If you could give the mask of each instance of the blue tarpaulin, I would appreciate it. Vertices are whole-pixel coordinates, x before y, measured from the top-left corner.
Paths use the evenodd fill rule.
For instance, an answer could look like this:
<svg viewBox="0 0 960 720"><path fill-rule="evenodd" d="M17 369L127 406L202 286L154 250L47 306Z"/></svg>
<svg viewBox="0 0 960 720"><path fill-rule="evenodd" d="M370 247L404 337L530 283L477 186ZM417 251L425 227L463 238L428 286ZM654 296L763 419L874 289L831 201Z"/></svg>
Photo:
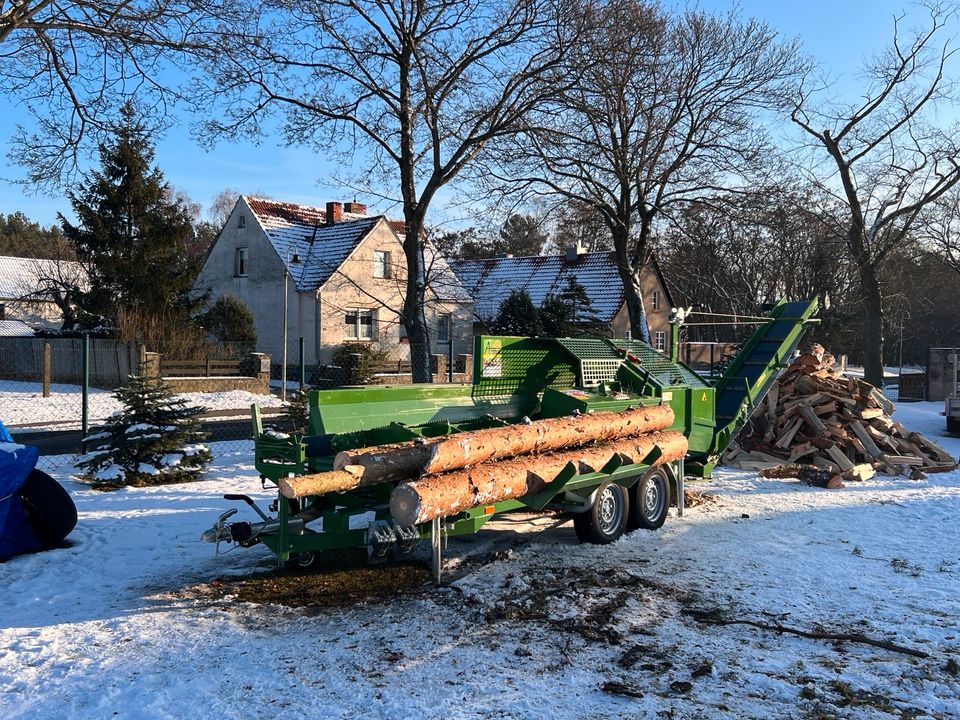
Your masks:
<svg viewBox="0 0 960 720"><path fill-rule="evenodd" d="M42 547L29 522L18 492L36 464L39 452L38 448L15 443L4 425L0 421L0 560L22 553L36 551Z"/></svg>

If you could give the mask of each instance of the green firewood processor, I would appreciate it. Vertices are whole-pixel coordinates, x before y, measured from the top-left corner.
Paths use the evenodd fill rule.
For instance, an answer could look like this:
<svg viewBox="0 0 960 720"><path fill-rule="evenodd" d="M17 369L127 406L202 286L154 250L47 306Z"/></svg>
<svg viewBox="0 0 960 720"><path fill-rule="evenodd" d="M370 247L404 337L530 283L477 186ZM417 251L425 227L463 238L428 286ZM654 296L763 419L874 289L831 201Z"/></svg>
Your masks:
<svg viewBox="0 0 960 720"><path fill-rule="evenodd" d="M279 565L311 566L325 551L366 547L372 561L411 554L422 540L431 540L434 574L439 581L441 537L477 533L496 513L550 510L571 513L579 540L607 544L633 528L661 527L672 503L682 516L684 477L707 479L722 454L788 362L819 307L816 300L780 301L765 318L745 318L759 325L721 375L708 379L678 360L679 332L690 312L676 309L671 313L671 351L668 357L642 341L595 337L551 338L476 336L472 384L373 385L309 392L309 434L302 436L264 430L258 408L253 408L255 463L264 485L277 486L278 497L264 510L246 495L228 494L224 499L246 503L258 516L256 521L230 521L239 510L231 507L202 537L203 541L250 547L261 543L275 553ZM671 423L661 431L612 443L584 442L583 446L503 456L483 445L485 439L520 437L521 424L547 438L560 417L573 428L584 415L595 421L666 405L670 410L651 411ZM483 452L487 462L445 464L446 472L435 475L398 470L390 453L424 456L458 441L457 452ZM684 444L680 450L665 447L670 437Z"/></svg>

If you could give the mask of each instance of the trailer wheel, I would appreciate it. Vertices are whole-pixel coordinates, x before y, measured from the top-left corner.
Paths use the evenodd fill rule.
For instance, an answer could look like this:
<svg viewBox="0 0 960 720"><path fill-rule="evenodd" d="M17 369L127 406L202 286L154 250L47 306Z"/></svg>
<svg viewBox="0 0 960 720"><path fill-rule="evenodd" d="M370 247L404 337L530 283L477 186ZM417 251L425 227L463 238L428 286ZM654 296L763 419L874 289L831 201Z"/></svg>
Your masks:
<svg viewBox="0 0 960 720"><path fill-rule="evenodd" d="M960 419L952 417L947 417L946 424L948 432L953 433L960 433Z"/></svg>
<svg viewBox="0 0 960 720"><path fill-rule="evenodd" d="M657 470L633 485L630 491L630 511L629 524L632 530L638 528L652 530L660 528L665 522L668 512L670 493L670 484L663 470Z"/></svg>
<svg viewBox="0 0 960 720"><path fill-rule="evenodd" d="M78 519L76 508L68 492L54 478L39 470L33 469L20 489L19 494L34 532L45 549L50 549L59 545L75 527Z"/></svg>
<svg viewBox="0 0 960 720"><path fill-rule="evenodd" d="M308 552L295 553L284 565L290 569L308 569L314 567L319 564L320 558L320 552Z"/></svg>
<svg viewBox="0 0 960 720"><path fill-rule="evenodd" d="M626 529L629 512L629 500L627 492L623 487L615 483L606 483L596 490L593 506L586 512L574 514L573 518L576 535L580 541L596 544L608 544L618 539Z"/></svg>

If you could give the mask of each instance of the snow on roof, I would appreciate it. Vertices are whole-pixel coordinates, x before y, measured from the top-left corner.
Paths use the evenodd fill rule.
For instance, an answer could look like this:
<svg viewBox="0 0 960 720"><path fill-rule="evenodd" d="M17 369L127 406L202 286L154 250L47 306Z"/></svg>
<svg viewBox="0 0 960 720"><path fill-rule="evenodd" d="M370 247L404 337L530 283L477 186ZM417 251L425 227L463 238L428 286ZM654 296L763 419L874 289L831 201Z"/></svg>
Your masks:
<svg viewBox="0 0 960 720"><path fill-rule="evenodd" d="M24 322L17 320L0 320L0 337L33 337L35 334L33 329Z"/></svg>
<svg viewBox="0 0 960 720"><path fill-rule="evenodd" d="M326 225L326 211L320 208L253 197L243 196L281 260L291 259L296 252L302 262L298 265L289 264L290 273L299 291L314 290L323 285L344 261L350 253L373 228L382 216L368 216L355 213L343 213L341 221L331 225Z"/></svg>
<svg viewBox="0 0 960 720"><path fill-rule="evenodd" d="M474 298L476 314L483 319L496 314L502 302L512 291L526 290L535 306L540 306L548 295L561 293L567 285L570 276L584 287L595 315L602 322L610 322L622 306L624 299L623 285L618 272L614 252L581 253L572 261L562 254L542 256L500 257L477 260L455 261L452 266L460 280Z"/></svg>
<svg viewBox="0 0 960 720"><path fill-rule="evenodd" d="M299 291L315 290L324 284L381 219L385 221L402 242L404 237L405 221L344 211L341 220L332 225L326 225L326 210L317 207L276 201L263 198L244 196L245 200L281 259L286 260L297 253L301 261L299 265L289 264L290 275L294 280ZM440 299L470 302L471 297L450 268L446 259L428 241L425 246L425 262L428 269L428 281Z"/></svg>
<svg viewBox="0 0 960 720"><path fill-rule="evenodd" d="M45 296L44 289L47 280L60 278L66 280L76 281L83 287L85 274L81 266L78 262L4 256L0 256L0 299L18 299L32 294L39 300Z"/></svg>

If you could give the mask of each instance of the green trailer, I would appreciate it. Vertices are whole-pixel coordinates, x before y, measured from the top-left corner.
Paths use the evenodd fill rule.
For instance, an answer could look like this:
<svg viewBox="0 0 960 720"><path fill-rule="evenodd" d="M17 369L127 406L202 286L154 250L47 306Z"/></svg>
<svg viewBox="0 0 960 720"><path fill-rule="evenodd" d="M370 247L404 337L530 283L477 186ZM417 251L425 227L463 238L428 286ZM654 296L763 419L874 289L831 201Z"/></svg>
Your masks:
<svg viewBox="0 0 960 720"><path fill-rule="evenodd" d="M228 522L238 509L227 510L203 536L204 541L244 546L266 545L281 563L311 566L325 551L366 547L372 561L411 554L422 540L431 540L435 573L439 579L441 537L476 533L495 515L505 512L555 510L572 514L578 539L598 543L612 542L628 529L661 527L673 502L682 516L684 477L690 475L707 478L719 457L783 368L817 309L817 301L780 302L762 323L715 385L677 360L675 348L685 313L675 311L672 320L674 353L669 358L641 341L604 338L534 338L479 336L475 338L473 384L368 386L310 392L308 436L290 435L265 430L254 406L255 465L265 486L288 477L331 470L337 452L580 413L623 410L644 405L670 404L675 420L671 428L686 435L690 447L685 460L659 465L657 446L640 462L616 455L598 472L582 472L571 462L538 493L477 507L418 526L401 526L393 521L389 509L392 481L293 501L279 494L266 511L245 495L225 495L225 499L247 503L259 516L258 522Z"/></svg>

